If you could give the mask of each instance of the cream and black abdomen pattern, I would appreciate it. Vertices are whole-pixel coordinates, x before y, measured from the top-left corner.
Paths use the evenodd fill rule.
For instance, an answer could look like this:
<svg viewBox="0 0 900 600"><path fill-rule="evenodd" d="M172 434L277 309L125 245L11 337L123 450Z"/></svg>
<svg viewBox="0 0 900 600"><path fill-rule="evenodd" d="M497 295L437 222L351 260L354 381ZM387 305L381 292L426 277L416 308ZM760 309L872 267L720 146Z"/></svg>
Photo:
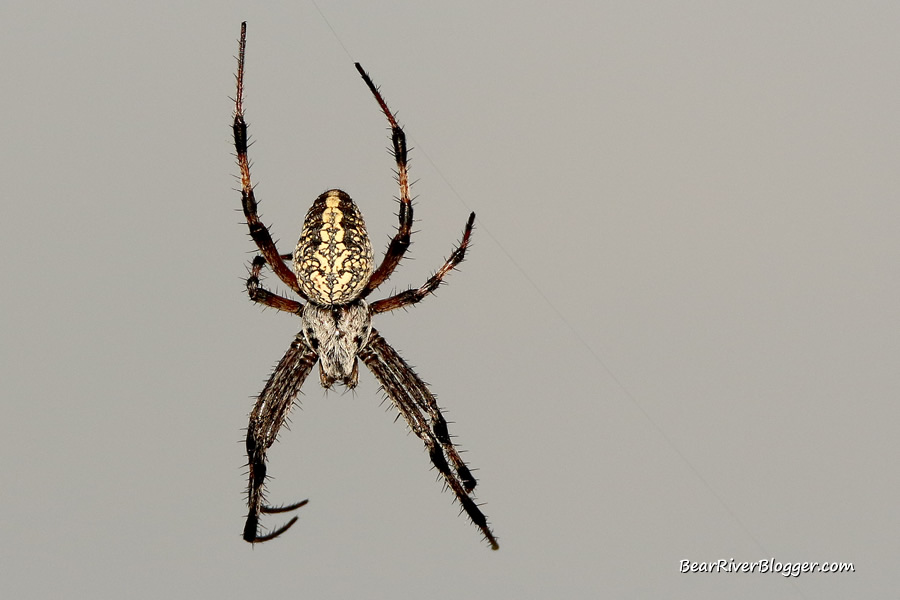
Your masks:
<svg viewBox="0 0 900 600"><path fill-rule="evenodd" d="M307 214L300 239L293 256L294 266L301 290L311 302L321 305L339 305L349 303L358 297L373 273L373 251L361 213L349 195L340 190L330 190L318 197Z"/></svg>

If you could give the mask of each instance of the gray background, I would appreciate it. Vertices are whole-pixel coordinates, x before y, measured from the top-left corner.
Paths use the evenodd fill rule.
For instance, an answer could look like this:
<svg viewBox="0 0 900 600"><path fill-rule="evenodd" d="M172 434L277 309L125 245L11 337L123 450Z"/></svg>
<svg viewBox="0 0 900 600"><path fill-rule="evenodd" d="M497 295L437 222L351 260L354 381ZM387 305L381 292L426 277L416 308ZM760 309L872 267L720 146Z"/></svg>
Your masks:
<svg viewBox="0 0 900 600"><path fill-rule="evenodd" d="M898 342L900 11L896 2L576 2L331 3L319 3L345 48L310 2L165 4L5 2L0 10L2 71L3 269L0 536L4 598L56 598L461 598L830 598L895 596L898 588ZM351 64L358 59L371 73L411 136L418 223L412 254L384 292L422 282L457 242L469 209L479 214L472 255L439 294L414 310L380 317L376 325L434 387L481 482L478 492L503 547L492 554L436 481L420 442L393 419L368 372L355 394L324 393L312 378L291 427L271 453L272 500L311 499L290 535L252 550L239 539L244 515L241 435L253 398L299 327L296 319L251 305L241 288L253 247L241 222L229 130L237 35L243 19L249 20L247 107L262 216L289 250L311 199L329 187L341 187L357 198L378 247L385 246L396 222L386 124ZM783 561L853 561L857 573L836 575L678 574L679 560L768 559Z"/></svg>

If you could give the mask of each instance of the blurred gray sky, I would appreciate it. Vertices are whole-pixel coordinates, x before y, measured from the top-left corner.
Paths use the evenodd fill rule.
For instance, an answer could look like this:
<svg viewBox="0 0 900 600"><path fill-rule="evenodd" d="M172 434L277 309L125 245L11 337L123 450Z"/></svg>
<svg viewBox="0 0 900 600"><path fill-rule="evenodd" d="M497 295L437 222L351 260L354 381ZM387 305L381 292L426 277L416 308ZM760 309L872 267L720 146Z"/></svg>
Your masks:
<svg viewBox="0 0 900 600"><path fill-rule="evenodd" d="M897 593L900 311L900 170L900 5L886 2L714 2L370 3L318 1L327 23L311 2L236 3L5 2L1 8L5 130L0 159L4 171L2 361L4 437L0 567L9 598L195 598L200 597L429 598L831 598L892 596ZM244 517L241 436L253 398L298 329L298 319L254 307L241 289L253 248L241 220L229 128L240 21L249 21L246 106L261 213L287 252L295 243L305 210L322 190L340 186L358 201L377 245L384 248L396 222L386 124L351 64L358 59L369 71L411 136L418 224L411 257L382 292L422 283L457 241L469 210L478 212L473 251L439 294L409 312L378 317L377 327L433 386L480 481L478 496L500 539L501 551L492 554L437 482L419 441L394 420L368 372L354 394L324 393L311 377L289 430L271 452L272 501L311 500L288 535L253 550L239 539ZM679 574L680 561L771 559L784 562L850 561L852 574Z"/></svg>

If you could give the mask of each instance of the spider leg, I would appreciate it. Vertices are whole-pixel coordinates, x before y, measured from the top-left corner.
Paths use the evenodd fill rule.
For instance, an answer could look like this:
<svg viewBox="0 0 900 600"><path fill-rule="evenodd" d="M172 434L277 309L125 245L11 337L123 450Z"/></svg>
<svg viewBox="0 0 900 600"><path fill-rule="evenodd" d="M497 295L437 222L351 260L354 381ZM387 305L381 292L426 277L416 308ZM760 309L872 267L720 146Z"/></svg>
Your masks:
<svg viewBox="0 0 900 600"><path fill-rule="evenodd" d="M389 358L389 364L401 368L396 372L402 376L399 381L408 393L408 397L413 400L415 406L426 413L431 423L431 431L456 471L465 491L470 492L475 488L477 483L471 472L462 460L450 437L447 423L439 408L434 396L413 370L385 340L375 331L375 337L370 336L370 345L384 356Z"/></svg>
<svg viewBox="0 0 900 600"><path fill-rule="evenodd" d="M308 348L301 333L295 339L261 392L250 416L246 439L249 471L248 502L249 510L243 533L244 540L253 543L264 542L279 536L296 522L296 516L284 525L264 535L259 535L259 514L271 514L292 511L306 504L306 500L285 506L275 507L264 504L264 486L266 478L266 452L273 443L304 381L316 363L317 355Z"/></svg>
<svg viewBox="0 0 900 600"><path fill-rule="evenodd" d="M450 438L445 420L439 409L435 398L426 385L390 345L373 329L367 346L360 352L360 356L372 372L411 429L424 443L432 462L456 497L463 509L472 521L481 531L494 550L498 549L499 545L488 524L487 519L471 495L476 483L468 467L464 464Z"/></svg>
<svg viewBox="0 0 900 600"><path fill-rule="evenodd" d="M443 282L443 278L464 260L474 225L475 214L473 211L470 215L465 227L462 239L459 244L441 268L419 288L408 289L393 296L370 303L370 309L373 315L394 310L418 303L435 291Z"/></svg>
<svg viewBox="0 0 900 600"><path fill-rule="evenodd" d="M374 83L359 63L355 63L355 67L369 88L389 122L392 132L393 153L397 167L396 175L400 190L399 200L400 204L398 215L399 223L397 232L391 241L380 266L375 271L359 297L364 298L383 283L393 272L403 257L410 244L410 238L413 219L413 212L408 175L407 143L405 135Z"/></svg>
<svg viewBox="0 0 900 600"><path fill-rule="evenodd" d="M298 314L302 311L303 307L302 303L280 296L265 289L260 286L260 275L263 268L267 263L266 259L259 254L253 261L251 265L250 275L247 280L246 286L250 299L253 301L278 310L291 313Z"/></svg>
<svg viewBox="0 0 900 600"><path fill-rule="evenodd" d="M294 272L284 263L267 227L259 220L256 200L250 175L250 167L248 155L248 142L247 125L244 119L243 104L243 83L246 37L246 21L241 26L239 49L233 132L236 154L241 176L242 200L243 211L248 224L251 236L265 259L279 278L291 289L306 300L300 289Z"/></svg>

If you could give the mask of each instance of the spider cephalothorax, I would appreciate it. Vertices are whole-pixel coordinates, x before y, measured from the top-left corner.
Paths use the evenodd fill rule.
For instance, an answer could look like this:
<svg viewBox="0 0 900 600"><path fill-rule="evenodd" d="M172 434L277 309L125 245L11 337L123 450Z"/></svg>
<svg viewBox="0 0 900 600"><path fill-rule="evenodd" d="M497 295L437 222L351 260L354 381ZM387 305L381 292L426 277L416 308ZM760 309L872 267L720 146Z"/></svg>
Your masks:
<svg viewBox="0 0 900 600"><path fill-rule="evenodd" d="M307 213L300 239L292 256L279 253L266 226L259 220L249 167L247 129L243 109L243 83L246 23L241 27L233 130L241 180L243 210L253 239L261 253L253 260L246 288L252 301L300 316L302 327L260 394L251 414L246 439L249 472L248 513L242 537L253 544L278 537L296 522L297 516L268 534L260 534L260 514L290 512L306 504L306 500L278 508L265 504L266 452L273 443L306 378L318 362L321 386L329 388L337 382L351 389L358 384L358 359L362 359L413 432L424 442L431 461L470 518L495 550L499 546L471 492L477 483L451 440L446 422L432 393L421 379L372 326L372 316L415 304L436 290L445 276L464 259L474 224L474 212L468 218L461 242L445 263L425 284L368 304L365 298L389 278L409 247L413 213L409 190L405 134L370 78L357 62L356 67L390 124L400 192L399 226L379 266L375 268L372 246L359 209L347 193L333 188L319 196ZM260 275L267 266L305 303L277 295L260 286ZM285 263L292 258L293 272Z"/></svg>

